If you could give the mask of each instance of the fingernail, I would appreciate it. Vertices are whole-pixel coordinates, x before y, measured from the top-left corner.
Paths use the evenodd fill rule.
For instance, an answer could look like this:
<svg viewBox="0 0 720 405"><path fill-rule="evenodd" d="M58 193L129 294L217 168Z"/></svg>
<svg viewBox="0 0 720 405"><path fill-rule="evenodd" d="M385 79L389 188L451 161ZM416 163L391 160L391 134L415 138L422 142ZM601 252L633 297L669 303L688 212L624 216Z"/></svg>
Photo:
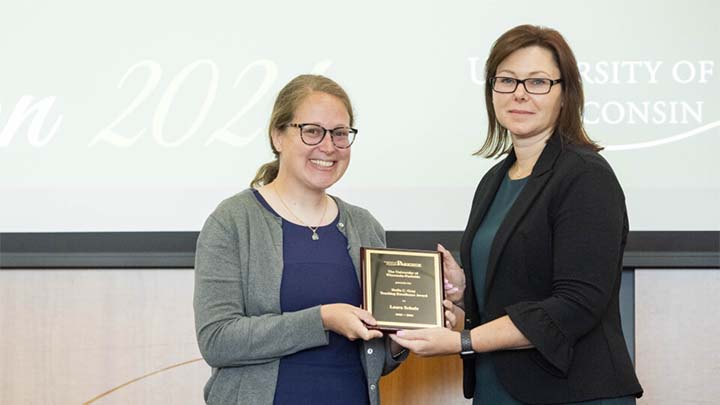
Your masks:
<svg viewBox="0 0 720 405"><path fill-rule="evenodd" d="M397 330L396 335L401 337L404 336L405 332L402 330L399 331L398 332Z"/></svg>

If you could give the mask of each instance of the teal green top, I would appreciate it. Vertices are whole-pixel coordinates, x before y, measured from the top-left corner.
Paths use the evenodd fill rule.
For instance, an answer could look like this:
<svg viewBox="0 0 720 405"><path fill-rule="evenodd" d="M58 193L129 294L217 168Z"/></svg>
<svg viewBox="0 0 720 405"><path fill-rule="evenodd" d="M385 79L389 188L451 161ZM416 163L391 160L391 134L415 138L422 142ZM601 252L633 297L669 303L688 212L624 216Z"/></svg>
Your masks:
<svg viewBox="0 0 720 405"><path fill-rule="evenodd" d="M482 319L485 302L485 285L488 262L491 246L497 232L507 214L527 182L527 178L512 180L506 174L495 196L493 201L475 235L473 239L471 250L471 262L473 278L473 283L481 324L487 320ZM497 377L492 360L489 354L480 354L476 356L475 367L476 380L473 404L514 405L522 405L522 403L510 396ZM582 405L631 405L636 403L634 395L628 397L603 399L579 402L573 404Z"/></svg>

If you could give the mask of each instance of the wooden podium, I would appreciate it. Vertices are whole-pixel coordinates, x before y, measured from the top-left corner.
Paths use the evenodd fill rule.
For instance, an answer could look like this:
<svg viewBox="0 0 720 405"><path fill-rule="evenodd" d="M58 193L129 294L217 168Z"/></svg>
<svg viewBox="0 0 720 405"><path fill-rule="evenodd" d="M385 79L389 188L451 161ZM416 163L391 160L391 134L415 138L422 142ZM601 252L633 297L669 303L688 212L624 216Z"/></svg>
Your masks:
<svg viewBox="0 0 720 405"><path fill-rule="evenodd" d="M444 405L469 404L473 401L465 399L462 390L462 361L458 355L428 358L423 358L410 354L407 360L397 369L390 374L381 378L380 383L380 389L381 403L387 405L411 405L440 404Z"/></svg>

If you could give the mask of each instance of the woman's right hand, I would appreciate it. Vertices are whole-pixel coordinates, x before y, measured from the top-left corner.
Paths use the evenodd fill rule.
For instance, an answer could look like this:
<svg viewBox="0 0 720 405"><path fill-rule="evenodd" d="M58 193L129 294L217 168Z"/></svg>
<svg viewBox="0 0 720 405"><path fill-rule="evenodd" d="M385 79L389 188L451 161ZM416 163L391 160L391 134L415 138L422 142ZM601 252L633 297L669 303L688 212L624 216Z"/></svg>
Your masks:
<svg viewBox="0 0 720 405"><path fill-rule="evenodd" d="M347 304L337 303L339 304L329 304L321 306L321 316L325 329L332 331L345 337L352 341L358 339L362 339L366 341L384 336L381 331L367 328L365 324L373 326L376 325L376 321L369 312L357 307Z"/></svg>
<svg viewBox="0 0 720 405"><path fill-rule="evenodd" d="M444 274L445 278L444 283L445 295L447 299L452 301L454 304L462 306L462 302L466 285L465 275L463 270L455 260L450 251L449 251L440 244L437 244L437 250L443 253L443 260Z"/></svg>

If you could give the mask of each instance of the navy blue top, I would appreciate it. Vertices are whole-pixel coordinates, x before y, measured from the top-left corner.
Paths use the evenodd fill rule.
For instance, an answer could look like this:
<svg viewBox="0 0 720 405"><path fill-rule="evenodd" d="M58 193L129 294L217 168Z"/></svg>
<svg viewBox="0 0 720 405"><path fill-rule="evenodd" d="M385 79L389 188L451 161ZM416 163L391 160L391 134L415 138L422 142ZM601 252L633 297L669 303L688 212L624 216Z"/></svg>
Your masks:
<svg viewBox="0 0 720 405"><path fill-rule="evenodd" d="M362 294L356 272L347 248L347 239L337 228L338 217L330 224L317 229L319 240L311 240L312 232L308 227L282 220L284 266L281 284L280 299L282 312L292 312L324 304L341 303L362 306ZM346 338L333 332L329 332L329 345L304 350L282 358L280 362L274 404L295 404L302 403L325 404L368 404L367 380L361 362L361 341L352 342ZM262 205L276 216L277 214L255 189L255 196Z"/></svg>
<svg viewBox="0 0 720 405"><path fill-rule="evenodd" d="M478 311L481 323L487 322L483 317L483 313L485 302L485 283L490 250L496 234L507 214L527 182L528 177L521 179L513 180L506 174L496 194L494 199L474 237L471 249L471 261L474 291L477 298ZM489 353L477 354L475 362L476 383L472 404L517 405L521 405L523 403L511 397L502 385L497 376ZM636 403L634 395L628 397L593 400L574 403L580 405L627 405Z"/></svg>

